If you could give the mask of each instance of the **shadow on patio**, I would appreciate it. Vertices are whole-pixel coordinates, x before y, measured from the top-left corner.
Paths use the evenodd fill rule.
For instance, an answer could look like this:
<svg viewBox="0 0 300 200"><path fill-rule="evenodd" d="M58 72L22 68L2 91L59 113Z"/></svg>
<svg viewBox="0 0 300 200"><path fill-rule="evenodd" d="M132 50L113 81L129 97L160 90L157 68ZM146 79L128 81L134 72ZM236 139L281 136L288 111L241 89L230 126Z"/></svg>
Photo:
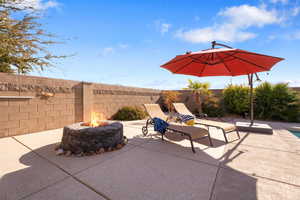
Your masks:
<svg viewBox="0 0 300 200"><path fill-rule="evenodd" d="M18 161L28 167L5 174L1 179L1 199L19 199L28 196L28 199L32 199L30 195L37 192L42 194L44 190L52 191L52 196L46 196L50 199L58 199L62 197L72 199L83 199L81 195L77 195L79 190L80 191L95 193L88 188L77 181L77 191L68 191L68 188L64 183L69 176L59 168L61 168L82 181L100 193L103 193L111 199L222 199L257 199L256 178L231 168L221 166L221 162L225 164L233 159L228 159L232 151L229 151L217 158L210 155L211 151L220 147L224 144L221 140L214 139L215 148L197 148L196 154L193 154L189 146L182 146L167 141L163 142L153 134L153 138L144 138L145 142L125 151L121 152L122 150L101 155L79 158L75 157L55 156L54 148L55 144L47 145L24 154ZM201 140L198 145L205 146L209 143L205 140ZM136 137L131 140L137 139L142 140L142 138ZM57 187L57 191L50 189L54 187ZM108 173L102 170L110 170Z"/></svg>

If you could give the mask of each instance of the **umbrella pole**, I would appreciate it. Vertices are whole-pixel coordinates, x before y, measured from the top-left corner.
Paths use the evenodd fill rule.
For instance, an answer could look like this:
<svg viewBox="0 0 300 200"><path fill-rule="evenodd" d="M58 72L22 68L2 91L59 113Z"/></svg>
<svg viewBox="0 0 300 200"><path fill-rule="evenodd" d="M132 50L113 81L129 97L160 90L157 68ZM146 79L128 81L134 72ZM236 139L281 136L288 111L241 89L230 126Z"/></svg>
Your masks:
<svg viewBox="0 0 300 200"><path fill-rule="evenodd" d="M254 113L253 98L253 74L248 74L248 78L250 87L250 122L251 120L250 126L252 126L254 122Z"/></svg>

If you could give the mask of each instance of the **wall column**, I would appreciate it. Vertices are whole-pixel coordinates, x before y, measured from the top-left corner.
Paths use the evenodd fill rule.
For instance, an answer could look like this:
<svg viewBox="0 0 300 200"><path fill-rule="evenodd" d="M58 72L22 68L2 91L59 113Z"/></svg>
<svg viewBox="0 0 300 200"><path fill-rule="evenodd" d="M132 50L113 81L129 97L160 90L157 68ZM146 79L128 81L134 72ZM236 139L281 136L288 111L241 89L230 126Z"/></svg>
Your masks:
<svg viewBox="0 0 300 200"><path fill-rule="evenodd" d="M82 82L83 98L82 96L83 102L83 121L85 122L89 122L91 119L91 114L93 106L93 96L92 83L84 82Z"/></svg>

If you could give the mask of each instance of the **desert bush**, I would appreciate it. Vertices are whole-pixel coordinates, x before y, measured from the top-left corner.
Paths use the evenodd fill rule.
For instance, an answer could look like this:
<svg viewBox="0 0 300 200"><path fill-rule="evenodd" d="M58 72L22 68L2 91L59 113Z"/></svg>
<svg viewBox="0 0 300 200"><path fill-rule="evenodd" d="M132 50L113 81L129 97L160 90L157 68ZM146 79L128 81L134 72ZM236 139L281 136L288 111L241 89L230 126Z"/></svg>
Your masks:
<svg viewBox="0 0 300 200"><path fill-rule="evenodd" d="M208 98L202 103L202 108L204 113L208 115L210 117L220 117L224 116L225 112L224 111L224 107L222 102L219 98L213 97L212 96Z"/></svg>
<svg viewBox="0 0 300 200"><path fill-rule="evenodd" d="M135 107L127 106L118 110L116 114L113 115L112 119L117 120L125 120L123 121L135 120L144 119L147 115L145 111L141 108L139 107Z"/></svg>
<svg viewBox="0 0 300 200"><path fill-rule="evenodd" d="M255 114L257 118L264 119L268 119L286 121L295 122L300 121L300 103L299 98L296 92L288 88L288 84L282 83L277 84L273 85L267 82L261 84L256 88L255 97Z"/></svg>
<svg viewBox="0 0 300 200"><path fill-rule="evenodd" d="M211 91L209 90L210 86L210 83L208 82L204 82L194 81L190 79L189 78L187 88L182 88L185 90L189 90L192 92L195 99L195 102L197 106L197 110L195 111L196 115L201 115L203 112L202 104L206 98L207 98L211 95Z"/></svg>
<svg viewBox="0 0 300 200"><path fill-rule="evenodd" d="M173 111L174 110L173 103L177 102L179 98L180 93L176 91L163 91L162 94L162 101L163 105L162 106L167 108L169 112Z"/></svg>
<svg viewBox="0 0 300 200"><path fill-rule="evenodd" d="M272 114L271 113L270 111L272 110L273 94L273 89L271 84L266 82L265 82L256 87L255 104L255 115L257 118L264 119L270 119Z"/></svg>
<svg viewBox="0 0 300 200"><path fill-rule="evenodd" d="M244 115L244 113L249 112L249 88L248 86L238 85L228 85L223 91L224 104L226 112L233 114Z"/></svg>

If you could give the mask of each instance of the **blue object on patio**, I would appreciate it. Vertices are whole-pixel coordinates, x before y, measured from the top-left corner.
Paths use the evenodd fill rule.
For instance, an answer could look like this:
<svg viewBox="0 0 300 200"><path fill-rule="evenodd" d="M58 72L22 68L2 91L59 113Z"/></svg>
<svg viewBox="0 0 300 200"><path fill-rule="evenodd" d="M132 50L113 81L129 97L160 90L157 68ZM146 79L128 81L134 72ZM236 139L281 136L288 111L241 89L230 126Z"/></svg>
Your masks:
<svg viewBox="0 0 300 200"><path fill-rule="evenodd" d="M154 130L160 132L162 134L164 134L165 133L167 128L169 125L167 122L159 118L155 118L157 117L153 118L154 126Z"/></svg>

